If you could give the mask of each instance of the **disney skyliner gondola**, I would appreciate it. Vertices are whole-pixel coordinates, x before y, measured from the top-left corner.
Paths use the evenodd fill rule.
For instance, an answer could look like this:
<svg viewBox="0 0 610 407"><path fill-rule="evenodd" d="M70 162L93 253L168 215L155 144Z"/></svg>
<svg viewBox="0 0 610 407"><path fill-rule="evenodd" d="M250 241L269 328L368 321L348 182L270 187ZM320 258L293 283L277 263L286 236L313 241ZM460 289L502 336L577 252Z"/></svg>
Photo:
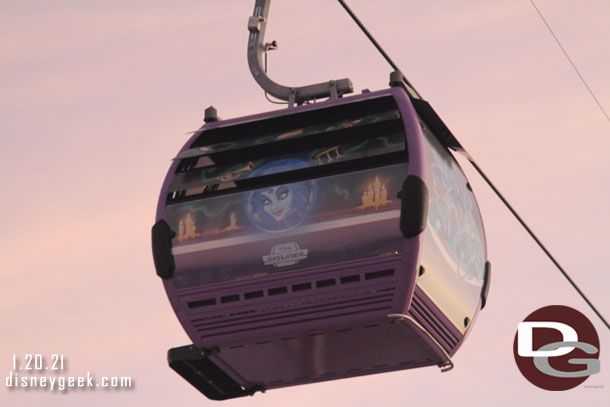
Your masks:
<svg viewBox="0 0 610 407"><path fill-rule="evenodd" d="M461 146L433 110L397 70L390 75L390 88L346 97L353 90L349 78L297 88L284 87L267 78L261 56L272 45L263 41L270 0L256 0L254 15L249 20L248 62L253 76L268 94L289 102L286 109L228 120L219 120L213 108L206 111L206 124L193 134L172 163L162 187L152 234L154 263L175 312L193 344L168 350L169 366L210 399L224 400L270 389L390 371L435 366L446 372L453 367L451 358L464 341L486 299L491 277L481 216L469 182L448 149ZM305 103L326 98L323 102Z"/></svg>

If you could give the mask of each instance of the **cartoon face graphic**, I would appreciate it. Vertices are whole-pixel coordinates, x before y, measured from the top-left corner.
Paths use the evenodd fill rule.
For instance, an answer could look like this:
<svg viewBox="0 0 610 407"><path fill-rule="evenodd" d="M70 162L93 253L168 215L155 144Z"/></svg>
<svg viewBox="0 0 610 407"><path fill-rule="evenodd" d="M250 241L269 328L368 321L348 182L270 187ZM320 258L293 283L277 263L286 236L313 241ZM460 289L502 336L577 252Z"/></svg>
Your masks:
<svg viewBox="0 0 610 407"><path fill-rule="evenodd" d="M315 180L308 180L295 183L267 187L245 193L245 207L248 218L259 229L270 232L280 232L294 227L301 223L309 214L314 205L317 191L317 185ZM280 172L284 172L307 167L306 163L300 160L292 159L283 159L266 164L252 173L251 177L267 175Z"/></svg>
<svg viewBox="0 0 610 407"><path fill-rule="evenodd" d="M292 197L291 190L287 185L280 185L282 186L273 187L267 190L261 191L261 197L264 211L268 214L274 217L275 221L281 221L285 219L291 208Z"/></svg>

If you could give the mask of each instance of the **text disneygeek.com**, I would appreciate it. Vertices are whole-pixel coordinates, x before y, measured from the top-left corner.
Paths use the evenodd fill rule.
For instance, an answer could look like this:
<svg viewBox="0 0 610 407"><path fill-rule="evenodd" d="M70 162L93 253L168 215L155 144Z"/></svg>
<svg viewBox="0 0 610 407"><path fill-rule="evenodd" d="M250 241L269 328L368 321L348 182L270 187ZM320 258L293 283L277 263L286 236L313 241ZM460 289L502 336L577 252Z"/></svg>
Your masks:
<svg viewBox="0 0 610 407"><path fill-rule="evenodd" d="M84 375L74 376L61 375L64 370L65 362L63 354L52 354L47 357L41 354L26 354L22 356L13 355L11 365L12 369L2 382L8 390L29 389L40 389L65 393L71 390L79 390L100 388L105 389L129 389L133 387L132 377L126 376L102 376L97 378L88 371Z"/></svg>

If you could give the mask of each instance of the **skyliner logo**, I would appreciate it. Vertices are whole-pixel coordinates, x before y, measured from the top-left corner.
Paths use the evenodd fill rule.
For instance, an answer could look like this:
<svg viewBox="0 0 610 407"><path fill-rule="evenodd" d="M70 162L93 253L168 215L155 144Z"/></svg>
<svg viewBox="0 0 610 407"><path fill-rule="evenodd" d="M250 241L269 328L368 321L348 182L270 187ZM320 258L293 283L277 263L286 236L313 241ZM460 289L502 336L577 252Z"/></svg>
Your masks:
<svg viewBox="0 0 610 407"><path fill-rule="evenodd" d="M262 257L265 265L272 265L276 267L282 267L296 264L301 260L306 259L308 255L308 249L300 249L297 243L291 242L275 245L271 250L271 254Z"/></svg>

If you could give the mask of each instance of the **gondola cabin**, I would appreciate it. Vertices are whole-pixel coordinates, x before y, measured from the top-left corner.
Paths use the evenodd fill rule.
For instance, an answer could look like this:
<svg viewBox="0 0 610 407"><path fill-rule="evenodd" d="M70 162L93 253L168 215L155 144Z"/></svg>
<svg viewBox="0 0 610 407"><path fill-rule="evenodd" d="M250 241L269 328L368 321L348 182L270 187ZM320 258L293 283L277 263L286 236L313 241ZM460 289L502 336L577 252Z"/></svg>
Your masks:
<svg viewBox="0 0 610 407"><path fill-rule="evenodd" d="M489 271L483 227L477 203L464 174L436 133L445 128L425 102L411 100L401 86L232 120L208 122L192 136L173 161L161 190L153 234L154 263L176 314L193 344L169 350L169 365L209 398L220 400L281 387L433 365L449 370L452 356L461 345L485 299Z"/></svg>

